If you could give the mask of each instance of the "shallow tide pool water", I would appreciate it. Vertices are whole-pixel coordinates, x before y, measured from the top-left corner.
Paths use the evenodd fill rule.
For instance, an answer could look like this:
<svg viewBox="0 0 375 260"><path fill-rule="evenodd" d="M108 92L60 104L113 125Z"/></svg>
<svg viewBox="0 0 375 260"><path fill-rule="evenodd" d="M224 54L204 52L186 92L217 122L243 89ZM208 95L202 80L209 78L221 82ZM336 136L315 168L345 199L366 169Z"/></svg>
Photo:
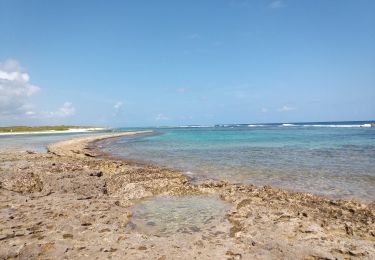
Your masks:
<svg viewBox="0 0 375 260"><path fill-rule="evenodd" d="M135 205L131 208L132 214L131 222L127 226L128 230L150 235L166 236L178 233L186 234L203 233L214 233L221 232L223 233L228 231L229 223L226 219L226 213L231 208L230 204L223 201L216 197L208 196L183 196L179 197L163 196L158 196Z"/></svg>

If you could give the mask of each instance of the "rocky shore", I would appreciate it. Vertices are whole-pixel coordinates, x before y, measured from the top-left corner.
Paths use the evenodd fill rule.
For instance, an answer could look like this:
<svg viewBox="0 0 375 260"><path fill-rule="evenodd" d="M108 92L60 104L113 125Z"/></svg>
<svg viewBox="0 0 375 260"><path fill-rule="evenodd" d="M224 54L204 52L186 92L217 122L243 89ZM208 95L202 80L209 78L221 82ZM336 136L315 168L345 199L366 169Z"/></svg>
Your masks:
<svg viewBox="0 0 375 260"><path fill-rule="evenodd" d="M304 193L292 192L266 186L262 187L234 184L227 181L207 181L194 185L189 178L178 171L153 165L111 158L102 153L95 145L95 141L134 134L148 134L148 130L143 132L124 133L75 139L49 145L47 153L36 153L29 151L16 151L4 150L0 152L0 259L205 259L375 259L375 205L343 200L333 200ZM129 230L127 227L132 218L131 206L158 195L173 196L216 196L232 204L231 210L224 213L229 223L219 227L220 231L206 233L198 229L187 233L178 233L165 236L149 235Z"/></svg>

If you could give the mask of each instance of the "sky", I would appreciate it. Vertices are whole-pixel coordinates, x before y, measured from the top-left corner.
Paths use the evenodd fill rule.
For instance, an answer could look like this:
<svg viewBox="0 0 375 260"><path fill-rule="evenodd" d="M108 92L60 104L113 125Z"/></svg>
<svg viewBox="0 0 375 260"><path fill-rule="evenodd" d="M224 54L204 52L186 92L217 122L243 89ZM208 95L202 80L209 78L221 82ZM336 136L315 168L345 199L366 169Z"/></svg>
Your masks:
<svg viewBox="0 0 375 260"><path fill-rule="evenodd" d="M49 1L35 0L0 0L0 126L17 125L69 124L123 127L145 126L204 125L236 123L299 122L361 120L375 120L375 1L369 0L161 0L104 1L84 0Z"/></svg>

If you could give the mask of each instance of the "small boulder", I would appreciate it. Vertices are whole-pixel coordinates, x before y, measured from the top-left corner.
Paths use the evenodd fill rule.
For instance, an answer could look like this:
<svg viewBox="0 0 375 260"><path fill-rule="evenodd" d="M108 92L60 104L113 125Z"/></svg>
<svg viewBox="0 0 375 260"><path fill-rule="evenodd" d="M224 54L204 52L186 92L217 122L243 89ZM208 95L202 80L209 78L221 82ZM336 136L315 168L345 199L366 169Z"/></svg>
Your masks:
<svg viewBox="0 0 375 260"><path fill-rule="evenodd" d="M39 177L39 175L35 174L32 172L21 172L23 173L18 173L8 177L12 177L10 178L4 178L2 182L1 181L1 186L6 189L24 194L37 192L41 192L43 189L43 183Z"/></svg>

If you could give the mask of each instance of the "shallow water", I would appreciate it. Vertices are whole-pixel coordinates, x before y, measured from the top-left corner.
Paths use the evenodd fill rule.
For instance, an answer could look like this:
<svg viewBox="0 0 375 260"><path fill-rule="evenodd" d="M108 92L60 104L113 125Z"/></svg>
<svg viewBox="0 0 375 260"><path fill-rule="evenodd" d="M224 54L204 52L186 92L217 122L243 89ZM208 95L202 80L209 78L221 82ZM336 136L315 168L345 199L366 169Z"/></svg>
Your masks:
<svg viewBox="0 0 375 260"><path fill-rule="evenodd" d="M375 201L375 128L365 127L358 127L368 122L357 123L351 122L338 124L329 123L321 124L278 125L246 126L240 125L199 128L158 128L159 134L139 137L113 139L103 145L106 151L126 158L151 162L170 167L180 169L198 181L206 178L215 179L227 179L233 182L246 183L252 183L258 185L271 185L298 191L305 191L336 198L354 198L369 202Z"/></svg>
<svg viewBox="0 0 375 260"><path fill-rule="evenodd" d="M208 233L227 232L226 228L230 226L225 217L226 213L230 208L230 204L224 202L218 198L209 196L184 196L180 197L158 196L143 202L136 205L131 208L133 215L131 221L127 227L130 231L134 231L145 234L162 236L166 236L178 233L188 234L201 233Z"/></svg>

